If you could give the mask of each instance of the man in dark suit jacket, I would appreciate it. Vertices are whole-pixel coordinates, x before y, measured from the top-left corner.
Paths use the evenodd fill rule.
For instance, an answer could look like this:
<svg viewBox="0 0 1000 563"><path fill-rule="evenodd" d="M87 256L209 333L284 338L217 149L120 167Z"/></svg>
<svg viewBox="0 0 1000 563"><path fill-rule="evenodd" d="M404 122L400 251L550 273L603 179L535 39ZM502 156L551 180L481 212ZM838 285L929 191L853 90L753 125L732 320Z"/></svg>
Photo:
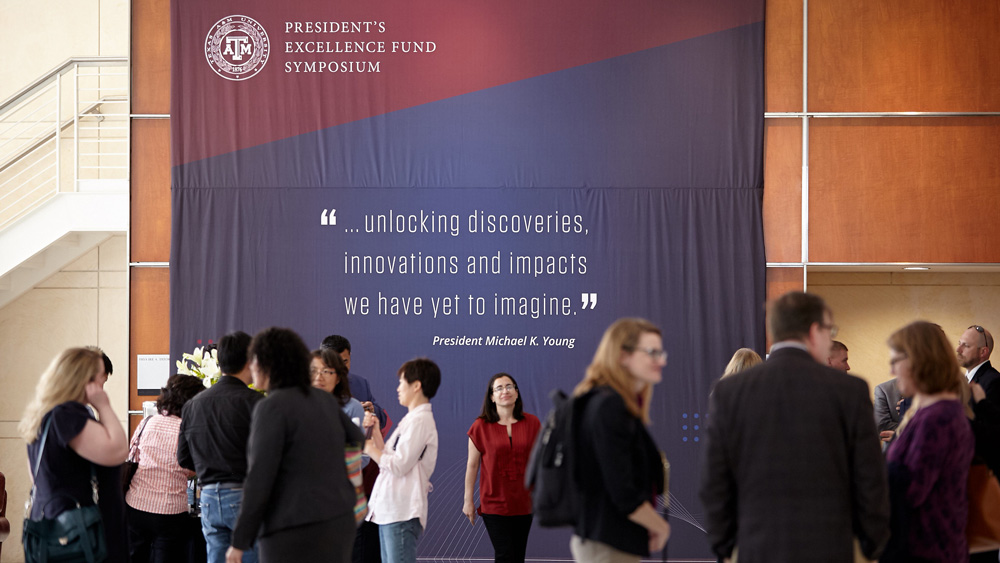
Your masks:
<svg viewBox="0 0 1000 563"><path fill-rule="evenodd" d="M1000 408L1000 373L990 364L989 359L993 349L994 341L991 333L979 325L972 325L962 334L956 351L959 363L966 371L966 376L970 383L978 383L986 393L986 400Z"/></svg>
<svg viewBox="0 0 1000 563"><path fill-rule="evenodd" d="M855 537L863 554L870 559L878 559L889 538L889 509L886 470L876 437L872 405L866 382L825 365L835 329L830 311L820 297L794 291L776 300L769 309L768 328L774 345L767 361L739 374L720 380L711 395L699 495L706 513L706 529L713 551L721 558L730 558L737 547L740 563L786 561L853 562Z"/></svg>
<svg viewBox="0 0 1000 563"><path fill-rule="evenodd" d="M874 402L875 422L881 441L887 444L892 442L894 438L894 432L898 428L901 417L898 405L902 397L896 384L897 379L893 378L876 386L874 393Z"/></svg>
<svg viewBox="0 0 1000 563"><path fill-rule="evenodd" d="M976 418L972 421L976 439L976 455L994 467L1000 457L1000 446L996 443L1000 430L996 423L1000 421L995 413L1000 409L1000 373L988 361L995 343L992 334L980 325L971 325L958 340L957 354L959 363L966 371L966 376L971 384L977 384L985 394L985 398L978 398L983 395L974 391L974 398L971 402ZM987 552L970 555L970 562L974 563L997 562L998 551L994 550Z"/></svg>

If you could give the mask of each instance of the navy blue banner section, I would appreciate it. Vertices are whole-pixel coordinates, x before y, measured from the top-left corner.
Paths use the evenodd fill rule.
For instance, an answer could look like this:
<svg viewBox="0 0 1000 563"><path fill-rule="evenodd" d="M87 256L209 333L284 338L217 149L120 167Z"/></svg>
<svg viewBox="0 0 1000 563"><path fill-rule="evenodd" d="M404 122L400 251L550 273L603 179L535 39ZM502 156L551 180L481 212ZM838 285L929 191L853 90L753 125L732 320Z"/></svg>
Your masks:
<svg viewBox="0 0 1000 563"><path fill-rule="evenodd" d="M549 408L548 393L552 388L572 389L580 379L606 326L621 316L642 316L661 326L669 361L652 403L652 433L673 464L671 557L709 557L696 496L702 422L710 389L735 349L746 346L763 353L764 253L761 218L763 127L763 23L759 21L269 142L174 166L171 273L171 358L234 329L255 332L271 325L291 327L316 348L324 336L337 333L352 340L352 370L368 379L378 400L396 422L406 413L396 402L396 370L405 360L426 355L442 366L443 382L433 405L441 443L427 528L419 543L419 556L449 558L492 557L492 549L481 522L471 527L461 511L468 429L479 412L490 375L504 370L517 378L526 410L543 418ZM365 104L377 91L341 89L299 92L267 103L296 105L299 111L319 111L329 104ZM534 529L528 558L569 558L568 531ZM175 140L195 137L212 123L184 114L174 116ZM189 27L175 8L174 41L207 32L219 15ZM224 79L208 71L207 85L174 90L190 97ZM267 107L258 107L262 121L270 116Z"/></svg>

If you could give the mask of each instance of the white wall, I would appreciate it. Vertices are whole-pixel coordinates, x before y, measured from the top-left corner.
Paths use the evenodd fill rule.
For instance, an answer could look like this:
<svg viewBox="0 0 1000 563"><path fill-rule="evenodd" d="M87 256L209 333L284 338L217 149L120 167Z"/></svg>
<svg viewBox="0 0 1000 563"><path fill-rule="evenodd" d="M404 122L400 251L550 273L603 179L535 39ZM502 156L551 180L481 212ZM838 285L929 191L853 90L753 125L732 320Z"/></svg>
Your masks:
<svg viewBox="0 0 1000 563"><path fill-rule="evenodd" d="M0 0L0 96L1 102L26 85L71 57L86 56L129 56L129 2L125 0Z"/></svg>
<svg viewBox="0 0 1000 563"><path fill-rule="evenodd" d="M978 324L1000 337L1000 274L982 273L959 274L926 272L900 273L835 273L809 274L809 290L823 297L834 312L834 323L841 327L838 337L848 348L852 374L865 378L871 388L891 377L889 373L887 339L896 330L915 320L925 320L941 324L953 347L969 325ZM991 361L1000 360L1000 354Z"/></svg>

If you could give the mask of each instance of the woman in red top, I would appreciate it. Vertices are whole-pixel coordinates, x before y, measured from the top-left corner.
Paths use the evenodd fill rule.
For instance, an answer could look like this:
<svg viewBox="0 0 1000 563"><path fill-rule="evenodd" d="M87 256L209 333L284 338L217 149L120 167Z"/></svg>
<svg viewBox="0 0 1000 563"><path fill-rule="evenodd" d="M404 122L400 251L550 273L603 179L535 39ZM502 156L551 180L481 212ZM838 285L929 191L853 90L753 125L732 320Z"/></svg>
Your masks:
<svg viewBox="0 0 1000 563"><path fill-rule="evenodd" d="M481 413L468 431L469 444L463 512L473 525L477 512L482 516L495 551L495 562L524 562L527 541L532 519L532 505L530 493L524 488L524 473L531 450L540 429L538 417L524 412L516 381L507 373L498 373L489 380ZM480 505L477 511L474 505L473 493L476 477L482 467L480 483Z"/></svg>

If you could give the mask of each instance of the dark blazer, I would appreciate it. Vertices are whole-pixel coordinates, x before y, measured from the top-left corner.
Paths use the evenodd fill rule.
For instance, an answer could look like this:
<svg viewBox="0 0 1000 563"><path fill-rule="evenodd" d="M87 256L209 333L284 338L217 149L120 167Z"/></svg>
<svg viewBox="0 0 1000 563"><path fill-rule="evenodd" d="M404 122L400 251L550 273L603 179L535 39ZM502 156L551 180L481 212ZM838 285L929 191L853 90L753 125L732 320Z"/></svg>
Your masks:
<svg viewBox="0 0 1000 563"><path fill-rule="evenodd" d="M359 402L372 402L375 414L379 421L379 425L381 429L385 430L387 417L385 411L378 403L371 391L369 384L365 377L352 373L348 373L348 381L352 397L356 398Z"/></svg>
<svg viewBox="0 0 1000 563"><path fill-rule="evenodd" d="M663 492L664 478L663 464L657 447L642 422L628 411L622 397L609 387L596 387L587 397L579 425L574 431L576 450L576 477L580 490L580 513L573 531L581 538L601 542L621 551L642 556L649 555L649 537L647 529L629 520L628 516L647 500L655 507L655 495Z"/></svg>
<svg viewBox="0 0 1000 563"><path fill-rule="evenodd" d="M974 418L971 422L975 439L975 453L977 457L988 465L995 475L1000 475L1000 408L985 399L973 404Z"/></svg>
<svg viewBox="0 0 1000 563"><path fill-rule="evenodd" d="M901 395L896 385L896 379L894 378L877 385L874 391L874 408L876 428L878 432L890 430L895 431L900 423L900 416L895 407L901 398Z"/></svg>
<svg viewBox="0 0 1000 563"><path fill-rule="evenodd" d="M245 480L242 505L232 537L232 546L244 550L249 549L258 535L265 537L277 531L306 524L322 522L353 513L355 492L347 476L345 460L345 443L363 444L364 436L343 412L332 394L311 387L306 391L296 388L272 390L254 409L248 447L248 472Z"/></svg>
<svg viewBox="0 0 1000 563"><path fill-rule="evenodd" d="M719 381L710 399L699 494L705 511L707 533L714 553L725 558L738 546L740 563L795 561L851 563L854 559L853 540L857 536L864 555L877 560L889 538L889 509L886 469L878 441L867 382L816 362L808 352L797 348L783 348L773 352L765 363Z"/></svg>
<svg viewBox="0 0 1000 563"><path fill-rule="evenodd" d="M970 383L977 383L982 387L986 394L986 400L1000 408L1000 372L992 366L989 359L981 365L972 379Z"/></svg>

